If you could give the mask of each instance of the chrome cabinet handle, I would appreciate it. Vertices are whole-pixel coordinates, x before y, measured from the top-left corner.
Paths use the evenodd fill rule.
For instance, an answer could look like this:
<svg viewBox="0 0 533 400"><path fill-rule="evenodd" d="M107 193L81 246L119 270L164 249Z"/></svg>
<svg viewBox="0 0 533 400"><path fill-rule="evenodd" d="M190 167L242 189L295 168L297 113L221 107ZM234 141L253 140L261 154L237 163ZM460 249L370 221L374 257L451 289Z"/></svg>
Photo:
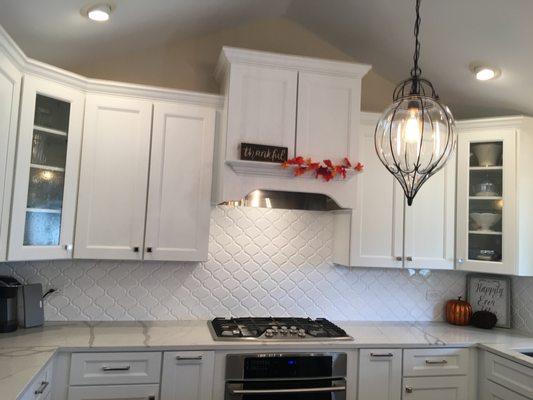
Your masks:
<svg viewBox="0 0 533 400"><path fill-rule="evenodd" d="M124 366L111 367L107 366L102 366L102 370L106 372L113 371L127 371L131 369L131 367L130 365L126 365Z"/></svg>
<svg viewBox="0 0 533 400"><path fill-rule="evenodd" d="M181 361L199 361L203 359L203 356L201 355L198 356L190 357L176 356L176 360Z"/></svg>
<svg viewBox="0 0 533 400"><path fill-rule="evenodd" d="M381 358L388 358L393 357L393 354L391 353L381 353L383 354L377 353L370 353L371 358L372 357Z"/></svg>
<svg viewBox="0 0 533 400"><path fill-rule="evenodd" d="M413 388L408 386L409 387L405 387L406 394L407 393L413 393Z"/></svg>
<svg viewBox="0 0 533 400"><path fill-rule="evenodd" d="M448 363L448 361L446 360L433 361L429 360L425 360L425 363L428 365L444 365Z"/></svg>
<svg viewBox="0 0 533 400"><path fill-rule="evenodd" d="M457 261L458 264L463 264L464 263L464 259L463 258L459 258Z"/></svg>
<svg viewBox="0 0 533 400"><path fill-rule="evenodd" d="M44 393L45 389L48 387L49 383L50 382L44 381L42 381L42 382L38 389L35 390L34 394L36 394L36 395Z"/></svg>
<svg viewBox="0 0 533 400"><path fill-rule="evenodd" d="M280 394L303 393L312 393L335 392L346 391L346 386L332 386L330 387L306 388L284 389L232 389L231 392L233 395L260 394Z"/></svg>

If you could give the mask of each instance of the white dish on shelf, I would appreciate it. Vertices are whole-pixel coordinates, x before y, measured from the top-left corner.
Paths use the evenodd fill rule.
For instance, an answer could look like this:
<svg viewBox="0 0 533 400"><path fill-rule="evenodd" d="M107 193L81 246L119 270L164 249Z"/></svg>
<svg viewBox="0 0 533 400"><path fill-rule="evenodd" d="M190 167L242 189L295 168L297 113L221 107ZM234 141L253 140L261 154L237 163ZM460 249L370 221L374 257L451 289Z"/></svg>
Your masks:
<svg viewBox="0 0 533 400"><path fill-rule="evenodd" d="M475 196L482 197L497 197L499 196L497 192L492 192L488 191L486 192L479 192L475 193Z"/></svg>
<svg viewBox="0 0 533 400"><path fill-rule="evenodd" d="M481 231L491 231L491 227L501 220L502 217L501 214L493 213L470 213L470 216L475 223L479 226Z"/></svg>

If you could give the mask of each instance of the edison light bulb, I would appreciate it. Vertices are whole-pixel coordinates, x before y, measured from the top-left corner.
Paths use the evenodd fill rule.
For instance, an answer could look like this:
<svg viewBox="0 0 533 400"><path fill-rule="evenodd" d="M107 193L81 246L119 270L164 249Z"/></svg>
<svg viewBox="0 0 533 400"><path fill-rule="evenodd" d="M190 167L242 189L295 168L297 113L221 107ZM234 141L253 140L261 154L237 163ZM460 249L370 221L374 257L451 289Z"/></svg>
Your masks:
<svg viewBox="0 0 533 400"><path fill-rule="evenodd" d="M421 133L420 132L420 122L418 116L418 110L415 108L411 108L409 111L409 117L406 124L404 131L404 141L411 144L420 142Z"/></svg>

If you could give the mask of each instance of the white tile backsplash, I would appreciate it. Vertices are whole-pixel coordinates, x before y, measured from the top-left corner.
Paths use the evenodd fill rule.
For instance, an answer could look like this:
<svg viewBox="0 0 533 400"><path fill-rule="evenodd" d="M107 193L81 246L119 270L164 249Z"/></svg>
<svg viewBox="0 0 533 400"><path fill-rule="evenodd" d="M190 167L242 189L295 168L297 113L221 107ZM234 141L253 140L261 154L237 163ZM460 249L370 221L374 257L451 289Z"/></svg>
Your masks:
<svg viewBox="0 0 533 400"><path fill-rule="evenodd" d="M442 319L444 301L465 293L465 274L460 272L433 271L426 278L420 275L410 276L407 271L369 268L351 268L336 266L331 263L333 224L331 213L323 212L277 210L218 206L212 210L209 259L204 263L100 261L88 260L33 262L0 264L0 274L12 274L27 282L42 282L45 288L56 287L58 292L50 295L45 304L46 320L130 320L205 319L217 316L242 315L307 315L313 317L323 316L335 320L425 321ZM518 308L520 327L531 328L532 281L516 280L515 301L522 305L525 291L529 301Z"/></svg>

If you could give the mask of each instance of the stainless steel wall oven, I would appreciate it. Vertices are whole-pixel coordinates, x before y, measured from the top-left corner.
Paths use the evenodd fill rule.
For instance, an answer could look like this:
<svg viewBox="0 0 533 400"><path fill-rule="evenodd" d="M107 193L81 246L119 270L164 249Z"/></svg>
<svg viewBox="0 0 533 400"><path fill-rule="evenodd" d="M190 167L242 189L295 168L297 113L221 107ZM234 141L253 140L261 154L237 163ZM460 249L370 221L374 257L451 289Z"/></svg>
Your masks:
<svg viewBox="0 0 533 400"><path fill-rule="evenodd" d="M230 400L346 400L346 381L347 359L346 353L333 353L294 353L242 354L230 354L226 356L225 399Z"/></svg>

